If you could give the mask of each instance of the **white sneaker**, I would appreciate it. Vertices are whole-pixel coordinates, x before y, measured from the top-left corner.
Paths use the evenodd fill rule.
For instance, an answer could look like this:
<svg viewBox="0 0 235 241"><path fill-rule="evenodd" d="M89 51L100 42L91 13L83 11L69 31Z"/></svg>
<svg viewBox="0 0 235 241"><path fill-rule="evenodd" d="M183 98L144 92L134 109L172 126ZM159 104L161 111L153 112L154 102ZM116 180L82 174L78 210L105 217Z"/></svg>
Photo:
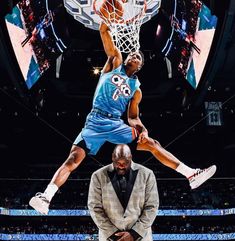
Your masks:
<svg viewBox="0 0 235 241"><path fill-rule="evenodd" d="M45 194L38 192L34 197L33 196L29 202L29 205L34 208L34 209L42 214L43 214L47 215L49 211L49 205L50 203L45 196Z"/></svg>
<svg viewBox="0 0 235 241"><path fill-rule="evenodd" d="M211 177L213 176L216 171L216 167L217 166L213 165L209 167L204 169L196 169L195 173L191 176L188 178L190 185L191 189L194 189L198 187Z"/></svg>

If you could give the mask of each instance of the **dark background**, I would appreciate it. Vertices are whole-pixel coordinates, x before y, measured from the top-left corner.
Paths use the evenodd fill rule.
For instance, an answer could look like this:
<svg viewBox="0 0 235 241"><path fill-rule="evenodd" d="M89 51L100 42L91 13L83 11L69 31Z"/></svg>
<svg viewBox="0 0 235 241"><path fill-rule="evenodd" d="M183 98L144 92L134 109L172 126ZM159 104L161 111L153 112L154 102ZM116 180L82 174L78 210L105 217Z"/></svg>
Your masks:
<svg viewBox="0 0 235 241"><path fill-rule="evenodd" d="M61 27L67 31L70 40L67 49L64 53L59 78L55 76L56 67L54 62L53 66L47 71L30 91L25 90L21 83L21 77L11 54L9 43L7 45L3 29L1 34L0 85L0 160L1 164L0 177L29 177L50 178L58 166L64 161L68 154L72 143L83 126L85 119L91 108L92 98L99 77L92 74L93 67L102 67L106 60L99 34L99 32L86 28L64 11L64 23ZM141 119L149 131L150 136L157 139L160 143L184 162L193 167L206 167L214 163L219 167L215 177L223 177L234 176L235 167L234 163L235 145L235 56L235 2L231 0L218 1L208 0L204 2L218 18L218 26L212 48L204 74L198 89L194 90L180 75L174 72L173 78L168 79L166 64L163 57L155 51L154 34L156 30L156 25L154 18L142 26L140 36L141 48L145 55L145 65L138 75L141 82L141 88L143 92L143 99L140 107ZM90 177L91 173L103 164L110 164L113 145L107 143L100 150L96 157L87 157L71 177ZM163 166L148 153L136 152L132 143L134 160L151 168L155 171L158 177L181 177L180 175ZM207 114L204 107L204 101L221 101L223 105L221 113L223 125L215 127L207 125ZM0 8L1 16L4 16L3 8ZM3 17L1 18L1 25L4 26ZM6 6L5 11L9 11Z"/></svg>

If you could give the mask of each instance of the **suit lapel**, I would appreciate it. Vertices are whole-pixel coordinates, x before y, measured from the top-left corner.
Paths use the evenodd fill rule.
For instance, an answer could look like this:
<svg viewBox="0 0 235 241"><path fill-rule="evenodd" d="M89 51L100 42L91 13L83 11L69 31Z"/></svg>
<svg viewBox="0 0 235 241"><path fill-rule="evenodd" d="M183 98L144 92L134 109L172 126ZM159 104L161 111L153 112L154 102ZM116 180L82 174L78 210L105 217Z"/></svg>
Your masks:
<svg viewBox="0 0 235 241"><path fill-rule="evenodd" d="M138 172L138 170L130 170L130 174L129 179L127 186L126 196L125 201L125 205L124 210L125 210L128 204L131 194L133 190L134 185Z"/></svg>
<svg viewBox="0 0 235 241"><path fill-rule="evenodd" d="M117 176L114 171L109 171L107 172L110 179L113 187L122 206L123 206L124 212L128 204L131 194L133 190L134 185L138 172L138 170L130 170L130 174L128 183L127 184L126 197L125 195L124 202L123 202L120 190L119 183L117 179Z"/></svg>

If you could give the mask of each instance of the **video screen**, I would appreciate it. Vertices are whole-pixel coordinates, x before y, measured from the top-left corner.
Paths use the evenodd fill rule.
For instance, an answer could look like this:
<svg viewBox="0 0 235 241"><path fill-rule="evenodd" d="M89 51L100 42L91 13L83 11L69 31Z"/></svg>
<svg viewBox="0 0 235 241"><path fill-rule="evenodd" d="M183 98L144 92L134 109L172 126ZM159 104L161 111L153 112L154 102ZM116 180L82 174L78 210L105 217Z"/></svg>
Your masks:
<svg viewBox="0 0 235 241"><path fill-rule="evenodd" d="M22 0L13 8L12 13L5 16L5 20L11 43L17 60L27 87L29 89L35 84L45 71L49 69L53 60L60 56L66 48L66 44L67 40L66 31L63 31L63 25L61 21L62 8L63 4L58 1L51 1L45 0L41 1L33 0Z"/></svg>
<svg viewBox="0 0 235 241"><path fill-rule="evenodd" d="M156 47L163 55L169 59L174 69L177 69L190 84L195 89L196 89L201 79L210 51L213 41L217 24L217 17L211 14L210 9L203 3L197 0L192 0L188 1L184 0L172 0L162 4L163 6L160 10L157 20L156 43ZM167 6L164 9L164 4Z"/></svg>

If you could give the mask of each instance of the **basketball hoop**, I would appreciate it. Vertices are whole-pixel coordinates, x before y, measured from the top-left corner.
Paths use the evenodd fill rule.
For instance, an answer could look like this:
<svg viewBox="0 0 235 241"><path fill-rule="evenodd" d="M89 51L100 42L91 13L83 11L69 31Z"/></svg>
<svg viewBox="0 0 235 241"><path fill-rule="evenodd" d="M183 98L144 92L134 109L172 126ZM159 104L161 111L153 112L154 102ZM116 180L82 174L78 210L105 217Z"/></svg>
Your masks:
<svg viewBox="0 0 235 241"><path fill-rule="evenodd" d="M116 46L121 52L126 53L135 52L139 50L140 46L139 40L139 36L140 28L143 22L147 6L146 0L109 0L107 1L109 6L106 7L104 0L94 0L93 4L93 8L96 14L100 16L100 18L104 20L107 25L109 26L114 42ZM100 9L104 7L108 9L112 9L112 12L109 12L105 9ZM116 1L123 6L117 7Z"/></svg>

